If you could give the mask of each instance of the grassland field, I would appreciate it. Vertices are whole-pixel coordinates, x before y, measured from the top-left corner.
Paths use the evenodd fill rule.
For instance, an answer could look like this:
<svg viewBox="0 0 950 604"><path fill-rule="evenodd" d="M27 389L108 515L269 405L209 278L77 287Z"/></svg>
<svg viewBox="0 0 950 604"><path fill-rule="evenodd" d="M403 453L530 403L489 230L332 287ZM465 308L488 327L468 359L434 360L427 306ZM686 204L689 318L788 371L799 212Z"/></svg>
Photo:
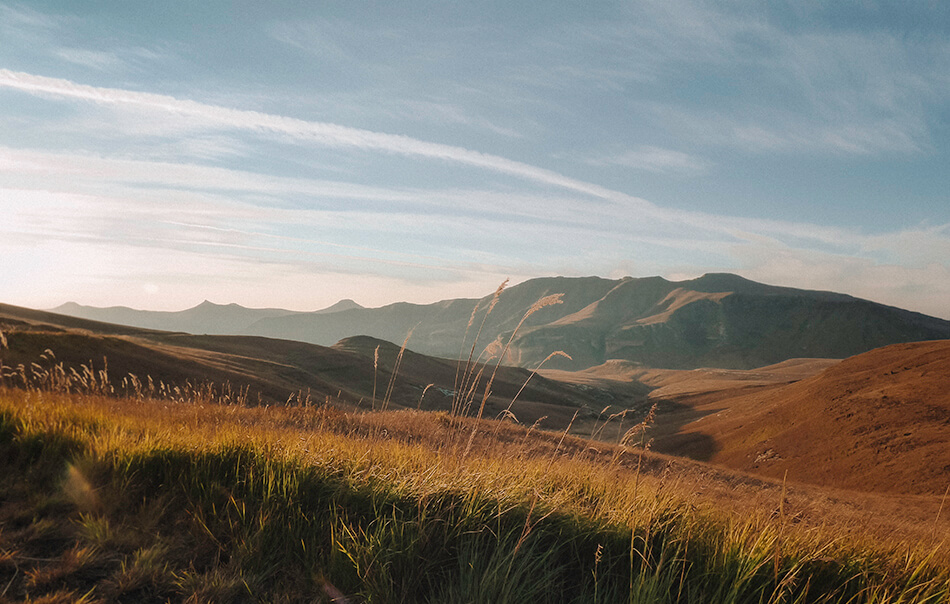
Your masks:
<svg viewBox="0 0 950 604"><path fill-rule="evenodd" d="M911 527L863 522L854 502L832 502L801 488L739 475L717 475L712 467L643 452L643 448L596 443L504 422L406 410L382 413L341 411L332 406L250 407L197 400L189 402L7 387L0 390L0 456L6 469L0 481L0 601L16 602L766 602L945 602L950 595L950 570L946 524L922 521Z"/></svg>

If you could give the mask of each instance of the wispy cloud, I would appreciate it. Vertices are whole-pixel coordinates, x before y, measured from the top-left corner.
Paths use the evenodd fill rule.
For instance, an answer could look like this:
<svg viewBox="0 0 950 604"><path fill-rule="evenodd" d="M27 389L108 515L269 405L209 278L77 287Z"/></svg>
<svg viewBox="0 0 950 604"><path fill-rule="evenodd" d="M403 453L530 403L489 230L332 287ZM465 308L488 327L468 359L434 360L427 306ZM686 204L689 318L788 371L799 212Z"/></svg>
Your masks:
<svg viewBox="0 0 950 604"><path fill-rule="evenodd" d="M9 52L18 53L25 49L29 51L26 56L31 63L39 57L49 57L63 64L78 66L101 72L116 73L141 72L170 59L173 55L165 48L149 48L133 42L134 36L125 31L111 31L105 35L96 20L62 12L43 12L21 4L0 4L0 36Z"/></svg>
<svg viewBox="0 0 950 604"><path fill-rule="evenodd" d="M114 69L125 66L125 62L116 53L91 50L79 48L62 48L55 51L55 55L69 62L88 67L100 70L107 70Z"/></svg>
<svg viewBox="0 0 950 604"><path fill-rule="evenodd" d="M946 227L925 227L869 236L856 229L672 210L615 190L501 156L410 137L211 104L145 92L92 86L10 70L0 70L0 87L40 97L91 105L124 115L116 128L130 127L131 136L141 135L134 122L152 122L174 140L178 123L187 136L177 137L197 147L186 156L214 159L247 151L247 133L280 145L357 150L376 157L420 158L517 178L535 187L525 189L495 182L480 188L421 184L418 188L377 186L307 178L297 178L213 166L100 155L0 148L0 182L9 205L11 189L33 189L32 203L21 196L16 219L0 229L17 236L32 235L37 242L53 236L115 255L109 233L126 233L116 245L173 250L178 258L273 263L290 272L384 274L373 263L401 268L400 278L436 271L443 280L486 279L501 272L539 274L560 270L607 274L635 257L640 265L661 269L696 264L694 252L700 250L709 270L737 270L770 282L788 274L788 284L834 289L834 280L889 278L892 285L878 289L862 286L878 300L896 303L930 276L945 274L950 253L950 233ZM698 173L711 167L700 155L658 146L634 146L629 151L596 161L660 173ZM809 145L822 131L802 134L799 142L780 129L759 134L778 148L794 144ZM68 207L43 206L40 200L77 191L87 196ZM869 150L887 148L904 128L897 126L882 142L864 140ZM853 134L825 145L845 148L861 137ZM333 238L299 236L301 230L334 232ZM394 234L383 247L370 243L379 234ZM726 121L723 137L734 136L738 123ZM587 241L598 241L597 250L581 250Z"/></svg>
<svg viewBox="0 0 950 604"><path fill-rule="evenodd" d="M243 209L233 207L224 213L238 220L255 203L253 195L263 195L276 201L279 196L302 195L315 199L359 201L366 210L368 201L386 204L372 211L381 215L384 208L407 215L409 224L424 213L431 224L439 211L457 222L465 215L485 217L485 222L471 232L492 232L518 216L544 226L546 234L566 226L587 231L591 236L666 237L670 247L693 241L717 242L720 247L747 241L753 243L763 237L803 248L817 245L845 253L884 257L903 248L916 231L904 235L867 237L848 229L793 222L713 215L664 209L635 198L636 203L623 203L629 196L598 187L594 190L608 203L602 207L586 205L577 196L554 196L547 192L532 194L463 189L453 190L376 187L337 181L284 177L209 166L0 148L0 173L9 185L26 186L40 176L45 185L95 194L143 199L181 200L182 208L191 203L186 191L232 192L232 200L244 200ZM950 238L944 230L929 230L922 250L942 250ZM557 184L567 180L567 191L589 193L588 186L557 175ZM260 121L280 119L251 112L251 128ZM157 186L180 193L155 193L150 189ZM245 220L268 219L256 211ZM547 171L541 170L543 184L551 184ZM473 153L463 149L449 148L451 153ZM221 109L233 124L234 120L227 109ZM313 123L304 121L306 133ZM340 215L353 216L353 208ZM202 113L212 110L200 104ZM388 141L387 135L381 135L383 144ZM372 223L367 216L362 223ZM495 163L508 160L494 158Z"/></svg>
<svg viewBox="0 0 950 604"><path fill-rule="evenodd" d="M54 32L71 20L65 17L47 14L22 5L11 5L4 3L0 3L0 29L5 35L16 36L32 36L39 32Z"/></svg>
<svg viewBox="0 0 950 604"><path fill-rule="evenodd" d="M407 230L418 224L420 216L338 212L243 208L236 204L206 199L193 194L186 204L148 203L140 199L131 205L128 197L117 198L62 192L20 190L1 188L5 218L0 233L18 240L20 249L26 240L31 247L50 240L116 248L149 248L191 253L198 259L211 252L226 257L252 257L264 262L280 261L285 264L322 262L322 269L367 274L381 274L393 267L413 270L417 277L438 272L455 274L502 273L509 267L484 265L451 257L443 257L317 238L312 236L293 236L281 234L293 223L301 230L309 231L311 226L338 232L345 229L348 222L359 220L363 228L371 234L400 223ZM170 214L187 220L168 220Z"/></svg>
<svg viewBox="0 0 950 604"><path fill-rule="evenodd" d="M635 3L626 7L625 17L608 22L585 22L561 26L560 35L539 38L533 62L516 66L526 85L572 90L583 86L586 56L600 57L599 70L619 89L625 91L633 115L652 115L672 136L708 147L727 147L756 153L869 155L928 152L931 145L929 130L940 103L950 92L950 41L921 22L913 36L879 27L824 27L805 21L790 8L785 21L776 18L767 4L751 2L727 5L673 0L659 3ZM547 57L557 56L556 69Z"/></svg>
<svg viewBox="0 0 950 604"><path fill-rule="evenodd" d="M652 146L642 146L616 155L597 157L585 161L592 165L617 165L655 173L675 173L696 174L705 172L709 165L707 161L684 152Z"/></svg>
<svg viewBox="0 0 950 604"><path fill-rule="evenodd" d="M88 86L69 81L2 69L0 73L0 85L33 94L78 99L95 103L134 107L163 113L172 119L181 115L200 119L209 127L242 129L264 133L270 132L329 146L381 151L453 162L482 168L551 186L560 187L604 199L616 199L620 194L600 186L570 178L549 170L497 156L450 145L419 140L406 136L382 133L322 122L309 121L252 111L234 109L150 93ZM645 201L625 195L625 201L648 205Z"/></svg>
<svg viewBox="0 0 950 604"><path fill-rule="evenodd" d="M284 204L277 199L302 195L311 200L353 200L361 205L344 211L353 220L358 207L377 213L400 212L410 216L410 223L422 215L430 226L439 214L457 222L464 218L483 219L484 223L470 230L482 237L519 221L531 221L548 232L559 225L584 232L585 236L666 237L671 241L708 240L731 242L743 240L747 233L760 233L785 239L839 245L853 240L853 235L834 228L767 220L717 216L702 213L667 210L650 205L648 211L640 204L623 204L624 194L608 191L611 201L602 207L592 206L576 195L553 195L547 192L530 193L469 189L420 189L377 187L339 181L285 177L210 166L22 150L0 147L0 183L23 187L41 177L44 186L120 198L139 199L163 199L165 204L180 198L181 207L188 207L187 191L226 192L234 202L243 201L243 208L235 207L223 212L236 220L245 215L257 194L274 200L265 207ZM245 219L268 220L265 208ZM359 222L367 225L372 222L365 215ZM165 192L155 193L154 187L160 187Z"/></svg>
<svg viewBox="0 0 950 604"><path fill-rule="evenodd" d="M197 164L139 160L91 155L35 151L0 147L0 173L9 178L44 176L47 186L56 183L79 185L86 182L96 185L95 190L101 190L104 183L121 183L177 189L283 194L302 194L327 198L398 201L411 199L409 193L391 188L375 187L345 182L287 177Z"/></svg>
<svg viewBox="0 0 950 604"><path fill-rule="evenodd" d="M344 46L338 43L334 39L343 33L352 30L354 26L349 23L333 22L329 20L316 21L312 20L307 22L277 21L264 25L265 32L275 40L305 52L313 57L325 62L334 64L337 69L350 69L360 66L358 62Z"/></svg>

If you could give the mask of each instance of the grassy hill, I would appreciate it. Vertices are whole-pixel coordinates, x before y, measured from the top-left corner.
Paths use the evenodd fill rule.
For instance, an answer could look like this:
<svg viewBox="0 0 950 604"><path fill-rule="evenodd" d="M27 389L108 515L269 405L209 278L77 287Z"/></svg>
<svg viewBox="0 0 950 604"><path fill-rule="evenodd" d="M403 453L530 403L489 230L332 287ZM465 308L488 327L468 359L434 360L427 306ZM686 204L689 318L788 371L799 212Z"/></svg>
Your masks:
<svg viewBox="0 0 950 604"><path fill-rule="evenodd" d="M110 397L37 389L0 389L0 560L0 598L13 602L479 602L846 602L851 603L944 602L950 595L946 517L940 518L939 499L850 498L725 472L703 464L666 458L625 446L602 445L505 423L468 419L411 410L378 413L346 412L331 406L248 407L191 401Z"/></svg>
<svg viewBox="0 0 950 604"><path fill-rule="evenodd" d="M114 393L150 396L178 391L178 399L187 396L238 400L243 404L270 405L299 400L321 403L332 399L333 404L344 409L369 409L382 407L450 410L459 363L426 356L384 341L366 337L347 338L329 348L288 340L248 336L189 335L109 324L0 304L0 332L4 332L8 345L0 354L0 361L7 367L5 383L22 386L37 379L50 379L54 373L87 375L94 384L104 372ZM606 389L588 390L548 380L521 368L499 366L483 413L492 418L505 410L518 392L517 419L530 425L543 416L545 427L561 429L571 422L575 412L580 412L580 424L587 422L608 403L625 408L643 406L649 388L633 383ZM481 389L494 366L474 362L470 373L483 373ZM15 371L22 364L22 375Z"/></svg>
<svg viewBox="0 0 950 604"><path fill-rule="evenodd" d="M611 362L567 383L520 370L485 364L457 365L369 337L347 338L330 347L248 336L196 336L112 325L0 305L0 461L0 601L31 602L506 602L943 602L950 596L950 517L940 496L828 491L796 481L809 479L790 472L786 483L648 451L649 439L672 414L643 415L647 381L658 389L695 388L698 382L624 361ZM884 359L855 357L808 378L823 362L806 360L719 377L719 390L791 389L828 394L836 388L863 396L875 390ZM946 346L936 343L885 354L908 387L931 375L944 376ZM564 431L541 431L531 418L545 413L557 417ZM492 390L486 399L464 393L477 374ZM453 388L471 408L459 410ZM569 432L593 434L598 440L579 439ZM938 390L922 390L919 395L928 401Z"/></svg>

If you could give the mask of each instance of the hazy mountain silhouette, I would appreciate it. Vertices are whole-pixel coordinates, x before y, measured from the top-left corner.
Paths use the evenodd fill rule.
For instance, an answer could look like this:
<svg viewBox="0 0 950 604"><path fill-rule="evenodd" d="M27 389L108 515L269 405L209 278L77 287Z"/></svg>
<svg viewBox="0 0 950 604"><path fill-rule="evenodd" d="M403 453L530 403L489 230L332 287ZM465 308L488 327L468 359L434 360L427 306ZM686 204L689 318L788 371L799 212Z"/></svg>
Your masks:
<svg viewBox="0 0 950 604"><path fill-rule="evenodd" d="M503 346L529 308L544 295L563 293L563 304L544 308L530 316L512 341L508 363L534 368L554 350L563 350L574 359L555 358L545 367L578 369L598 365L610 359L623 359L655 367L678 368L714 367L727 368L752 368L801 357L844 358L889 344L950 338L950 322L838 293L765 285L730 274L708 274L696 279L674 282L658 277L613 280L594 277L533 279L505 290L482 328L475 355L495 340ZM233 310L233 318L217 320L206 319L199 330L184 323L157 323L118 321L115 317L103 320L169 330L267 336L329 346L346 337L365 335L400 344L411 330L410 348L423 354L454 358L468 353L492 295L480 299L454 299L426 305L398 303L378 308L357 307L307 313L274 310ZM200 308L210 314L235 306L202 305L187 312L197 316ZM466 326L477 303L480 309L466 337ZM71 308L59 307L58 312L74 314Z"/></svg>
<svg viewBox="0 0 950 604"><path fill-rule="evenodd" d="M238 335L245 333L251 325L263 318L282 317L297 314L299 312L280 309L252 309L235 304L219 305L206 300L200 304L187 310L171 312L163 311L144 311L121 306L102 308L80 305L74 302L69 302L51 310L50 312L114 324L138 327L149 329L197 334ZM314 314L329 313L363 307L348 298Z"/></svg>

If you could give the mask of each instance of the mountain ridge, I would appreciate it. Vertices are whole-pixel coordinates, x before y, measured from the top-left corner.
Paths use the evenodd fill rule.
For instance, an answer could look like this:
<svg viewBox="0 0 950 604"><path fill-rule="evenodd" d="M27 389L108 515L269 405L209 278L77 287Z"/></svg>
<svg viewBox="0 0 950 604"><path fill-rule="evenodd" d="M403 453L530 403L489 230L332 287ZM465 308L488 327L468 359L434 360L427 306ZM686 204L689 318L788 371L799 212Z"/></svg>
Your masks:
<svg viewBox="0 0 950 604"><path fill-rule="evenodd" d="M659 368L686 369L706 366L731 369L748 369L799 357L842 358L894 343L950 338L950 321L829 291L808 290L758 283L730 273L709 273L695 279L672 281L659 277L608 279L597 277L545 277L526 281L503 290L489 316L484 316L494 294L478 299L449 299L430 304L399 302L376 308L343 305L332 311L300 312L263 309L253 316L234 309L233 317L199 327L176 323L174 331L264 336L330 346L344 338L364 335L399 344L410 334L410 349L428 355L455 359L473 346L471 339L480 333L476 354L490 344L501 350L511 340L505 362L533 369L557 349L571 356L551 359L545 367L576 370L601 364L610 359L628 360ZM542 297L562 293L562 304L545 307L527 317L515 335L514 331L534 303ZM152 321L140 327L162 328Z"/></svg>
<svg viewBox="0 0 950 604"><path fill-rule="evenodd" d="M249 326L264 317L288 316L306 312L275 308L249 308L235 303L219 304L206 300L195 306L181 311L152 311L140 310L124 306L100 307L85 306L71 301L49 310L49 312L108 323L166 331L216 335L244 335ZM329 307L313 312L317 314L327 314L363 307L350 299L343 299Z"/></svg>

